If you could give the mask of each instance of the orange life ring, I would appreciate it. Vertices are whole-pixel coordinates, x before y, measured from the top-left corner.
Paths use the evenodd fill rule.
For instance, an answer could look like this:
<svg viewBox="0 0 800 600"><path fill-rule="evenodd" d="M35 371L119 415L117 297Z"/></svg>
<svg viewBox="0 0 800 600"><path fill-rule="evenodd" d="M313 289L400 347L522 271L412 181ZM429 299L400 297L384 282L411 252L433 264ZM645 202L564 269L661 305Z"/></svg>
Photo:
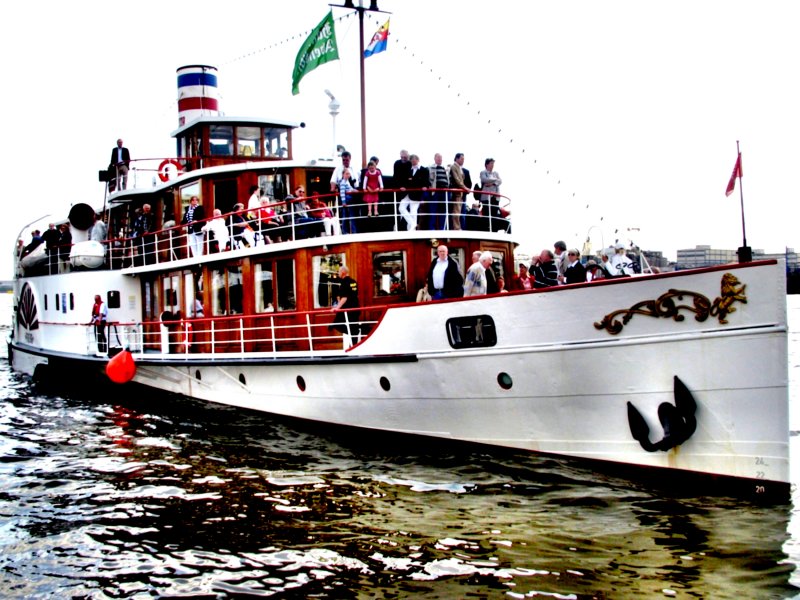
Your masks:
<svg viewBox="0 0 800 600"><path fill-rule="evenodd" d="M170 178L169 166L175 167L176 174L180 174L183 169L181 165L177 160L173 159L165 159L160 163L158 170L158 176L162 182L167 182Z"/></svg>

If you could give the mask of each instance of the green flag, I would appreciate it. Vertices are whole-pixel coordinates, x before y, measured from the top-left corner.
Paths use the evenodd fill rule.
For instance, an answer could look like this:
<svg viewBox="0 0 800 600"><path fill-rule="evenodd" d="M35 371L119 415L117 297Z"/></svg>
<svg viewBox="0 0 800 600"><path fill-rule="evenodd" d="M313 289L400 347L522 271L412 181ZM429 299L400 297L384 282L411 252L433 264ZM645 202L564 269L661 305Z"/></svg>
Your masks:
<svg viewBox="0 0 800 600"><path fill-rule="evenodd" d="M332 60L338 60L338 50L335 33L332 10L327 15L311 33L298 52L292 77L292 94L296 96L299 92L299 83L302 78L317 67Z"/></svg>

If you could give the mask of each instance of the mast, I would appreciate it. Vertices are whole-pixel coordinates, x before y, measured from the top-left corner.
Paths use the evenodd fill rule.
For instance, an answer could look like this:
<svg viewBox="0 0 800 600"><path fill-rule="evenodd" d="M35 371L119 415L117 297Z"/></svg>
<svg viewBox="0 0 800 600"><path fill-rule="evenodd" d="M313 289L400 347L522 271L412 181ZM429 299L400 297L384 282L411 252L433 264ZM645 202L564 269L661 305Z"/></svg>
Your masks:
<svg viewBox="0 0 800 600"><path fill-rule="evenodd" d="M366 127L366 102L365 83L364 30L364 13L368 11L371 12L386 12L380 10L377 5L377 0L370 0L370 5L368 9L363 6L363 0L359 0L358 6L354 5L353 0L345 0L344 5L338 5L330 4L331 7L344 8L357 11L359 20L359 53L360 75L360 90L361 148L362 168L366 168L367 162Z"/></svg>
<svg viewBox="0 0 800 600"><path fill-rule="evenodd" d="M737 175L739 182L741 213L742 228L743 242L741 247L737 251L738 258L740 263L748 262L752 262L752 249L747 245L745 225L745 218L743 198L742 177L741 154L739 144L739 140L737 140L737 157L738 171Z"/></svg>

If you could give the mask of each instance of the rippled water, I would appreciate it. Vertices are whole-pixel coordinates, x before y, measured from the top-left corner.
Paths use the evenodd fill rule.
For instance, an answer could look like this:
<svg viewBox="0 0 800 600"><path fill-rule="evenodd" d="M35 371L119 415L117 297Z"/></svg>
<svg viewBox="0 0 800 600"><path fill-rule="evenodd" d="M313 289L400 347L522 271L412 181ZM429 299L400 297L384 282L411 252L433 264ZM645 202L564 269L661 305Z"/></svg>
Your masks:
<svg viewBox="0 0 800 600"><path fill-rule="evenodd" d="M554 597L559 598L791 598L800 591L796 566L800 560L800 518L791 506L758 506L728 498L676 497L635 481L598 474L573 462L403 438L358 435L344 429L330 430L130 388L76 391L65 396L35 387L0 363L0 596L12 598L149 598L153 597L406 598ZM791 373L793 385L798 376L800 305L790 296L793 323Z"/></svg>

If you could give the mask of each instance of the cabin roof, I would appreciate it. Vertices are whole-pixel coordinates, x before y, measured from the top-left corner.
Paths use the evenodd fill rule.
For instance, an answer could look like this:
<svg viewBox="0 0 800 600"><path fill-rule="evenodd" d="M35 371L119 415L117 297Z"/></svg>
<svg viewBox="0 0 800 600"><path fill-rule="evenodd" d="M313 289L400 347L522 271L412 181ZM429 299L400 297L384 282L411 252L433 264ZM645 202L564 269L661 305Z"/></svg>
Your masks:
<svg viewBox="0 0 800 600"><path fill-rule="evenodd" d="M248 126L257 126L261 127L268 126L272 126L294 128L301 127L302 123L275 119L266 119L250 117L231 117L215 115L216 116L202 116L195 119L170 133L172 137L177 137L181 134L200 125L207 124L241 125Z"/></svg>

